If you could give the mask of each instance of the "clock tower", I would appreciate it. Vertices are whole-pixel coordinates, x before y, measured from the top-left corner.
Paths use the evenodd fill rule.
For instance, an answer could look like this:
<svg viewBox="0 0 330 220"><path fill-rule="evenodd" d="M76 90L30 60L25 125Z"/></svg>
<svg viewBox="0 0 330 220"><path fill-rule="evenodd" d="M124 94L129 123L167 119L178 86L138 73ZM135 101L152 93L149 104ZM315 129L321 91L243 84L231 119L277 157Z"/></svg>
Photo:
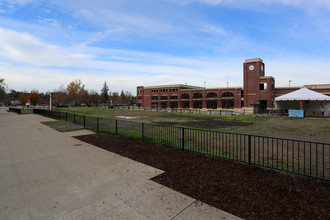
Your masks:
<svg viewBox="0 0 330 220"><path fill-rule="evenodd" d="M246 59L243 65L244 85L244 106L247 107L253 107L258 102L260 89L260 77L264 77L265 75L265 64L264 64L262 59L258 58L255 58L251 59Z"/></svg>

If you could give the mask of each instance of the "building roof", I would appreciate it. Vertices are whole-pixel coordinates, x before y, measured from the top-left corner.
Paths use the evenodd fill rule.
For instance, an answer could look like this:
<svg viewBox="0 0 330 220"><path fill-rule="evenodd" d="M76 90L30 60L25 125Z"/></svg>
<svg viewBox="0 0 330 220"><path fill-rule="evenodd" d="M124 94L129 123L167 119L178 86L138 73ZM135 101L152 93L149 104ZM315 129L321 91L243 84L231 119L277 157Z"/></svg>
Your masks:
<svg viewBox="0 0 330 220"><path fill-rule="evenodd" d="M260 79L274 79L274 77L270 76L261 76Z"/></svg>
<svg viewBox="0 0 330 220"><path fill-rule="evenodd" d="M325 100L330 101L330 96L327 96L323 94L316 92L306 88L302 88L300 89L275 98L275 101L285 101L304 100L321 101Z"/></svg>
<svg viewBox="0 0 330 220"><path fill-rule="evenodd" d="M259 58L253 58L251 59L245 59L245 63L255 62L259 62L259 61L263 62L263 60Z"/></svg>
<svg viewBox="0 0 330 220"><path fill-rule="evenodd" d="M170 85L166 85L152 86L148 86L143 88L148 89L164 88L173 88L178 87L176 88L192 89L204 89L204 87L192 86L193 85L179 84L174 84Z"/></svg>
<svg viewBox="0 0 330 220"><path fill-rule="evenodd" d="M311 85L304 85L303 87L310 89L330 89L330 84L315 84Z"/></svg>
<svg viewBox="0 0 330 220"><path fill-rule="evenodd" d="M229 90L238 89L242 89L242 87L227 87L219 88L207 88L196 86L189 85L183 84L174 84L170 85L166 85L152 86L147 86L143 88L146 89L154 89L171 88L179 88L182 90L180 91L189 90Z"/></svg>

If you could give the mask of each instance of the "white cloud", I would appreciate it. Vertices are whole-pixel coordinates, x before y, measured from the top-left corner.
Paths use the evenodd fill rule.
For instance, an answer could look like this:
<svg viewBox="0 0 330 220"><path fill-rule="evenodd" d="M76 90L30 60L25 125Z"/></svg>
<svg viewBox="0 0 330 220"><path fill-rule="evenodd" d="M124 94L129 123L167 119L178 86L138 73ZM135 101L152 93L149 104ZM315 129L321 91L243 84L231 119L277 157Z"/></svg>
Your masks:
<svg viewBox="0 0 330 220"><path fill-rule="evenodd" d="M274 5L278 5L291 6L304 9L305 10L310 10L311 8L315 9L317 8L330 10L330 1L328 0L312 0L314 1L306 0L234 0L236 1L230 0L164 0L162 1L167 1L172 3L181 5L185 5L198 2L199 3L210 5L226 5L226 6L242 8L243 7L253 9L256 4Z"/></svg>
<svg viewBox="0 0 330 220"><path fill-rule="evenodd" d="M123 32L133 32L137 33L138 28L143 31L139 33L145 33L146 29L150 35L150 33L162 33L173 32L174 27L169 24L158 22L157 19L142 15L136 14L129 14L118 11L116 11L111 8L107 8L105 9L97 7L92 7L88 8L87 4L83 9L76 8L72 10L76 11L73 16L81 18L86 19L92 22L100 26L100 25L106 27L110 29L114 29L119 30Z"/></svg>
<svg viewBox="0 0 330 220"><path fill-rule="evenodd" d="M44 43L39 39L29 34L25 33L20 33L10 30L0 28L0 47L1 55L6 58L16 62L27 63L38 66L57 65L61 66L65 66L69 64L69 62L65 56L63 55L58 47Z"/></svg>
<svg viewBox="0 0 330 220"><path fill-rule="evenodd" d="M218 26L216 26L209 24L204 24L201 29L203 31L212 35L220 36L224 36L227 37L231 35L231 32L222 27Z"/></svg>
<svg viewBox="0 0 330 220"><path fill-rule="evenodd" d="M274 0L268 1L264 0L260 0L261 2L270 3L270 2L274 4L280 4L288 6L292 6L305 9L318 8L330 10L330 1L328 0L312 0L314 1L306 0Z"/></svg>
<svg viewBox="0 0 330 220"><path fill-rule="evenodd" d="M201 60L185 59L173 57L162 54L144 54L127 51L121 51L122 55L130 56L132 60L143 59L148 57L153 58L150 63L146 64L130 62L128 63L122 62L100 61L86 58L85 62L78 62L73 65L73 68L81 64L82 69L70 69L46 67L34 67L28 66L18 67L4 62L0 64L0 75L4 78L9 87L18 90L24 90L39 89L39 91L52 91L62 85L66 86L71 81L75 79L81 79L88 90L94 89L99 91L104 81L108 81L111 91L116 91L127 90L135 94L136 92L136 86L141 85L148 86L157 85L185 83L202 87L205 80L208 88L213 88L226 87L228 81L230 86L237 87L243 86L243 75L242 64L245 59L213 59ZM288 80L292 80L292 86L302 86L306 84L322 83L330 81L330 64L325 61L317 60L270 59L264 61L266 65L266 75L275 77L276 87L288 86ZM316 77L311 79L311 75L319 75Z"/></svg>
<svg viewBox="0 0 330 220"><path fill-rule="evenodd" d="M37 21L39 21L40 24L41 22L41 24L50 26L55 27L60 27L61 25L59 21L55 19L45 18L41 18Z"/></svg>
<svg viewBox="0 0 330 220"><path fill-rule="evenodd" d="M288 59L282 60L274 59L266 63L266 70L267 74L274 77L276 86L288 86L288 81L292 80L291 86L302 86L308 84L324 84L330 82L330 63L326 61L309 59Z"/></svg>
<svg viewBox="0 0 330 220"><path fill-rule="evenodd" d="M43 0L6 0L9 4L14 5L25 6L31 4L37 4Z"/></svg>
<svg viewBox="0 0 330 220"><path fill-rule="evenodd" d="M185 58L159 53L140 52L131 50L125 50L105 49L88 46L116 32L124 31L125 27L118 29L112 28L85 36L84 39L88 39L87 43L59 45L55 43L50 44L30 33L0 28L0 60L4 61L0 66L0 73L10 87L19 90L25 90L38 89L42 91L57 89L61 84L66 85L74 79L81 79L88 89L94 89L99 90L105 80L110 84L112 91L128 90L135 94L136 86L141 85L148 86L152 85L186 83L203 87L203 82L207 80L207 87L225 87L228 80L230 86L242 86L242 64L247 56L260 56L261 51L287 53L289 57L300 57L291 52L280 49L253 43L236 33L234 34L220 26L208 24L198 23L198 30L216 36L235 36L220 46L212 42L200 41L200 37L194 42L187 42L191 45L197 41L210 47L218 47L220 52L200 58ZM302 58L299 62L283 58L277 60L270 57L271 62L265 60L267 68L267 75L275 76L276 86L286 86L288 79L294 80L292 85L302 85L311 83L311 73L319 76L312 78L314 83L330 82L329 66L328 61L318 61ZM123 19L125 24L145 28L143 22L146 17L134 17L138 20L134 21L130 18ZM222 59L234 49L239 52L242 47L250 48L239 54L233 59ZM147 24L155 29L159 23L155 22ZM111 18L107 21L120 22L120 18ZM176 39L176 43L184 43L185 39ZM161 31L171 31L171 27L169 26ZM189 32L189 27L182 31ZM66 34L59 31L58 34ZM76 35L81 35L77 31ZM39 33L44 31L35 31Z"/></svg>

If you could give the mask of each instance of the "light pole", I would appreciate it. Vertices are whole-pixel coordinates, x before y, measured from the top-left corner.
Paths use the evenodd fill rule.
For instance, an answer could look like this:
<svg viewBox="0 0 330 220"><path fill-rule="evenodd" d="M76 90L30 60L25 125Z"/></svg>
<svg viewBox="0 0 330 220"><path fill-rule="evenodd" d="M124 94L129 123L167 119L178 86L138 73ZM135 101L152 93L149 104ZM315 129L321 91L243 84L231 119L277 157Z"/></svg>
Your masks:
<svg viewBox="0 0 330 220"><path fill-rule="evenodd" d="M230 82L227 82L227 89L229 86L228 87L229 83Z"/></svg>
<svg viewBox="0 0 330 220"><path fill-rule="evenodd" d="M289 80L289 87L290 87L292 80Z"/></svg>
<svg viewBox="0 0 330 220"><path fill-rule="evenodd" d="M50 92L50 102L49 109L51 112L52 108L52 94Z"/></svg>
<svg viewBox="0 0 330 220"><path fill-rule="evenodd" d="M206 81L204 81L204 89L206 89Z"/></svg>

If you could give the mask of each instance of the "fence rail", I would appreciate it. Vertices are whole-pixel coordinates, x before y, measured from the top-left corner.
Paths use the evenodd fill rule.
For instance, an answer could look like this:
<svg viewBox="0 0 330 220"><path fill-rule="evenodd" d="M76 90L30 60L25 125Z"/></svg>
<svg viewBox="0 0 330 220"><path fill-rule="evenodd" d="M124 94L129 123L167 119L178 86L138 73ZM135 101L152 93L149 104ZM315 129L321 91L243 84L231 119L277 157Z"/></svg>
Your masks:
<svg viewBox="0 0 330 220"><path fill-rule="evenodd" d="M216 157L229 159L249 164L301 175L313 177L321 179L330 180L330 143L325 143L305 141L262 136L233 133L199 129L170 126L148 123L144 123L96 117L92 117L64 112L52 111L41 109L34 109L34 113L56 119L81 125L85 128L98 131L104 131L122 135L141 139L148 142L169 146L187 151L191 151Z"/></svg>
<svg viewBox="0 0 330 220"><path fill-rule="evenodd" d="M244 109L237 110L231 109L208 109L192 108L194 109L186 108L149 108L134 106L117 106L119 107L114 107L116 108L124 110L137 110L144 111L163 112L183 113L197 114L201 114L218 115L227 115L225 116L232 115L238 115L252 113L252 112L253 111L249 112Z"/></svg>

